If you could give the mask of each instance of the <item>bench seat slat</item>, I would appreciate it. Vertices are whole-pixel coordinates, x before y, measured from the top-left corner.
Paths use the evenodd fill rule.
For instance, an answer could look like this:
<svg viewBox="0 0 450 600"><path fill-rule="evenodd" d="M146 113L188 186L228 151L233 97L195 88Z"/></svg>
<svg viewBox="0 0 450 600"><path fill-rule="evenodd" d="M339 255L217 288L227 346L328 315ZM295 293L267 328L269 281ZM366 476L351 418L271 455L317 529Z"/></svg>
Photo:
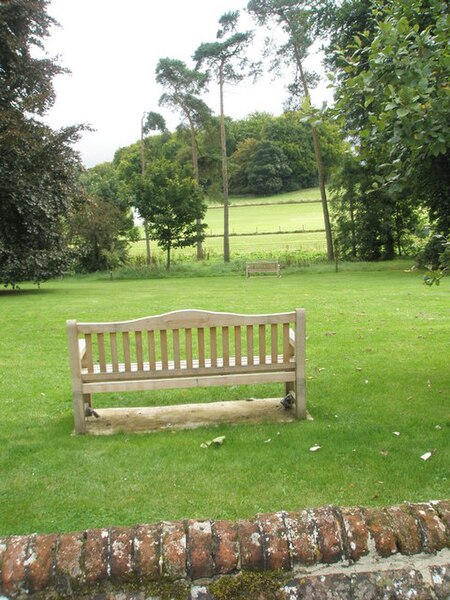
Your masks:
<svg viewBox="0 0 450 600"><path fill-rule="evenodd" d="M155 369L149 369L149 363L144 363L144 370L139 370L137 363L131 363L131 370L127 370L123 363L119 364L119 370L113 370L112 365L108 364L106 373L99 370L99 365L94 365L95 373L89 373L86 369L82 370L81 377L84 382L107 379L110 380L119 379L124 380L128 379L132 380L140 377L153 378L159 378L163 377L171 378L192 376L192 377L218 373L230 374L234 373L267 370L291 371L295 369L295 361L283 362L283 355L277 355L277 362L272 362L272 357L269 355L265 357L265 362L260 362L260 357L256 355L250 363L246 356L241 357L241 365L237 365L235 357L229 357L229 370L227 373L227 366L223 364L223 358L217 358L217 365L213 366L210 359L205 359L205 365L201 366L198 360L193 360L192 368L188 368L186 360L180 361L180 368L175 367L174 361L169 361L167 367L164 367L161 361L156 362Z"/></svg>
<svg viewBox="0 0 450 600"><path fill-rule="evenodd" d="M205 387L224 385L243 385L257 383L290 382L295 380L295 371L280 371L268 372L265 370L261 372L245 373L235 373L227 375L221 372L216 375L210 375L199 378L191 377L182 377L173 379L169 378L161 379L139 379L123 381L119 380L109 381L102 380L98 382L89 382L82 385L83 393L108 392L135 391L143 391L180 388Z"/></svg>

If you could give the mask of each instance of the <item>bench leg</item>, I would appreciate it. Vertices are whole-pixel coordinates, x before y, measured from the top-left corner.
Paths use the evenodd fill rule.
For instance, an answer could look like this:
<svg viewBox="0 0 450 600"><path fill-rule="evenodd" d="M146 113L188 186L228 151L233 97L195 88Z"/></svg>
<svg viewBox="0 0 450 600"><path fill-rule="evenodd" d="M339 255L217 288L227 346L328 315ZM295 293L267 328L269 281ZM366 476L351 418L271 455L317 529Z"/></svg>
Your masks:
<svg viewBox="0 0 450 600"><path fill-rule="evenodd" d="M285 385L285 395L289 395L288 394L293 391L295 392L295 383L293 382L286 382Z"/></svg>
<svg viewBox="0 0 450 600"><path fill-rule="evenodd" d="M83 394L84 404L92 408L92 394Z"/></svg>
<svg viewBox="0 0 450 600"><path fill-rule="evenodd" d="M85 402L84 395L80 392L74 392L73 395L74 424L75 428L75 433L86 433L85 408Z"/></svg>
<svg viewBox="0 0 450 600"><path fill-rule="evenodd" d="M307 414L306 407L306 391L305 380L298 378L295 384L296 409L296 415L297 419L306 419Z"/></svg>

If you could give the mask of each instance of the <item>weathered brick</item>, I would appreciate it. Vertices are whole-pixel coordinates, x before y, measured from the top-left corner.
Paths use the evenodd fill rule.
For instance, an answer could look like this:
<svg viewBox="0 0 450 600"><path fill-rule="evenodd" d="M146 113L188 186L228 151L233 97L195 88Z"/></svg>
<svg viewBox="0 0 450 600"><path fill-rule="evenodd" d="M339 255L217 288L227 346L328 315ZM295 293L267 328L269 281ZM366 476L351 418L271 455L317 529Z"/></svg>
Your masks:
<svg viewBox="0 0 450 600"><path fill-rule="evenodd" d="M215 575L223 575L232 573L239 568L239 547L235 523L228 521L222 520L214 522L212 526L215 567Z"/></svg>
<svg viewBox="0 0 450 600"><path fill-rule="evenodd" d="M25 590L26 588L25 578L26 574L25 565L31 537L23 537L15 536L8 539L7 543L7 547L3 557L2 572L2 578L3 590L5 594L13 596Z"/></svg>
<svg viewBox="0 0 450 600"><path fill-rule="evenodd" d="M158 579L160 575L160 555L161 533L161 527L158 523L157 525L141 525L136 528L135 535L135 555L137 571L144 580L152 581Z"/></svg>
<svg viewBox="0 0 450 600"><path fill-rule="evenodd" d="M364 572L353 574L351 578L352 585L350 597L356 600L377 600L381 598L404 599L409 598L419 600L431 600L434 596L430 587L423 579L421 573L413 568L407 569L385 570L375 570L371 572Z"/></svg>
<svg viewBox="0 0 450 600"><path fill-rule="evenodd" d="M450 500L443 500L441 501L434 501L431 503L434 508L437 512L444 523L446 527L447 531L447 545L450 545Z"/></svg>
<svg viewBox="0 0 450 600"><path fill-rule="evenodd" d="M263 544L257 520L239 520L237 523L237 530L240 549L241 565L242 569L249 570L261 570L265 569Z"/></svg>
<svg viewBox="0 0 450 600"><path fill-rule="evenodd" d="M376 508L370 508L363 511L366 517L366 524L371 535L375 543L377 553L382 557L388 557L394 554L398 551L396 537L392 529L391 522L388 516L383 510Z"/></svg>
<svg viewBox="0 0 450 600"><path fill-rule="evenodd" d="M110 575L112 580L116 581L129 581L133 576L133 550L134 530L130 528L121 527L123 528L112 528L110 531Z"/></svg>
<svg viewBox="0 0 450 600"><path fill-rule="evenodd" d="M285 514L285 521L290 549L292 566L312 565L320 561L322 557L320 548L318 542L317 533L312 512L307 510L303 510L299 512L289 512Z"/></svg>
<svg viewBox="0 0 450 600"><path fill-rule="evenodd" d="M340 508L340 514L341 514L347 540L349 547L349 558L354 561L358 560L369 552L368 547L369 533L365 521L365 516L360 508L345 508Z"/></svg>
<svg viewBox="0 0 450 600"><path fill-rule="evenodd" d="M423 503L421 504L414 504L410 505L410 512L419 524L423 539L423 547L426 552L434 553L446 547L447 543L446 528L444 524L437 513L430 504Z"/></svg>
<svg viewBox="0 0 450 600"><path fill-rule="evenodd" d="M406 506L394 506L386 509L386 512L390 515L394 533L396 536L398 548L402 554L409 555L415 554L424 551L421 538L419 525L410 513Z"/></svg>
<svg viewBox="0 0 450 600"><path fill-rule="evenodd" d="M279 512L274 514L266 514L260 516L260 528L264 537L264 546L266 553L266 568L272 570L288 570L290 567L290 556L286 529L283 517Z"/></svg>
<svg viewBox="0 0 450 600"><path fill-rule="evenodd" d="M55 565L58 536L54 535L38 535L34 537L32 549L33 559L28 561L28 580L30 589L32 592L44 590L49 586L53 575L53 570Z"/></svg>
<svg viewBox="0 0 450 600"><path fill-rule="evenodd" d="M446 565L444 566L434 566L430 567L430 575L433 587L433 590L437 599L442 600L448 600L450 597L450 565Z"/></svg>
<svg viewBox="0 0 450 600"><path fill-rule="evenodd" d="M162 545L163 571L164 575L171 577L178 577L182 578L187 576L186 567L187 562L186 557L186 537L183 522L162 522Z"/></svg>
<svg viewBox="0 0 450 600"><path fill-rule="evenodd" d="M351 593L351 580L349 576L342 574L326 574L328 575L306 576L298 576L294 581L289 583L287 587L291 592L286 598L290 600L293 598L300 600L307 599L307 600L342 599L348 600L352 598Z"/></svg>
<svg viewBox="0 0 450 600"><path fill-rule="evenodd" d="M84 536L80 533L69 534L61 535L57 545L55 567L55 583L56 587L61 594L70 594L74 587L78 587L84 583L84 573L82 569L82 556Z"/></svg>
<svg viewBox="0 0 450 600"><path fill-rule="evenodd" d="M188 520L188 542L190 574L190 578L194 580L213 577L214 573L213 554L212 531L210 521L204 521Z"/></svg>
<svg viewBox="0 0 450 600"><path fill-rule="evenodd" d="M7 547L7 540L3 538L0 538L0 574L1 572L3 561L3 559L6 553Z"/></svg>
<svg viewBox="0 0 450 600"><path fill-rule="evenodd" d="M322 562L329 564L342 560L345 554L344 552L342 536L339 522L332 507L328 506L312 510L315 518L322 558Z"/></svg>
<svg viewBox="0 0 450 600"><path fill-rule="evenodd" d="M105 529L94 529L86 532L85 549L85 577L88 584L92 585L106 580L109 574L109 532Z"/></svg>

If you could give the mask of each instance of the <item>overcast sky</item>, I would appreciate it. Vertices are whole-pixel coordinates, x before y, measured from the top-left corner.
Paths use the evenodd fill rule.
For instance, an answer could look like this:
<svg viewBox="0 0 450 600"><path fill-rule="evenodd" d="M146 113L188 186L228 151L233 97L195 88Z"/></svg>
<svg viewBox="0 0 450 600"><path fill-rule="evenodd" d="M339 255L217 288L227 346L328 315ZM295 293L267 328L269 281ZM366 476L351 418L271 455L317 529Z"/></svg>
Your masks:
<svg viewBox="0 0 450 600"><path fill-rule="evenodd" d="M59 55L61 65L71 70L71 75L58 76L55 80L56 102L46 120L55 128L76 123L89 123L96 131L85 133L77 147L87 167L112 159L115 151L138 140L140 136L140 121L144 111L160 111L166 119L169 129L174 130L180 118L157 104L163 89L154 81L156 64L161 57L168 57L183 60L190 67L194 67L191 57L200 43L214 41L219 18L223 13L233 10L241 10L241 30L254 28L252 21L244 11L248 0L126 0L76 0L51 0L48 13L59 22L62 27L52 29L52 34L45 44L50 56ZM267 76L254 86L249 80L226 88L225 113L234 118L242 118L255 111L268 111L275 115L281 114L286 95L285 86L288 81ZM215 114L219 114L218 88L211 82L209 95L203 97ZM331 97L324 82L312 96L317 105ZM259 50L262 36L255 43L255 53ZM316 55L314 63L321 63Z"/></svg>

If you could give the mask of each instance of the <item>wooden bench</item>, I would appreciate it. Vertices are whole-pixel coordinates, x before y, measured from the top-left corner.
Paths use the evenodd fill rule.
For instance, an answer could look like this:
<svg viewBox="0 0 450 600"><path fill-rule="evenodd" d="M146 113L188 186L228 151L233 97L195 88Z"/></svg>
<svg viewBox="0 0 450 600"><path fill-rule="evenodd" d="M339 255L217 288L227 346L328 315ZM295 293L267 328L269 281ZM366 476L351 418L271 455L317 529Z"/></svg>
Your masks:
<svg viewBox="0 0 450 600"><path fill-rule="evenodd" d="M246 263L246 277L250 277L251 274L257 274L255 273L264 274L268 274L272 273L277 275L279 277L281 276L280 265L278 261L255 261L257 262Z"/></svg>
<svg viewBox="0 0 450 600"><path fill-rule="evenodd" d="M67 331L72 383L75 433L86 433L86 413L92 413L92 394L103 392L137 392L151 390L281 382L285 384L285 393L292 392L295 400L292 410L284 411L300 419L306 418L305 373L305 309L299 309L287 313L252 315L212 312L200 310L182 310L128 321L99 323L81 323L74 320L67 321ZM283 412L278 398L276 410ZM221 404L229 405L234 403L230 401Z"/></svg>

